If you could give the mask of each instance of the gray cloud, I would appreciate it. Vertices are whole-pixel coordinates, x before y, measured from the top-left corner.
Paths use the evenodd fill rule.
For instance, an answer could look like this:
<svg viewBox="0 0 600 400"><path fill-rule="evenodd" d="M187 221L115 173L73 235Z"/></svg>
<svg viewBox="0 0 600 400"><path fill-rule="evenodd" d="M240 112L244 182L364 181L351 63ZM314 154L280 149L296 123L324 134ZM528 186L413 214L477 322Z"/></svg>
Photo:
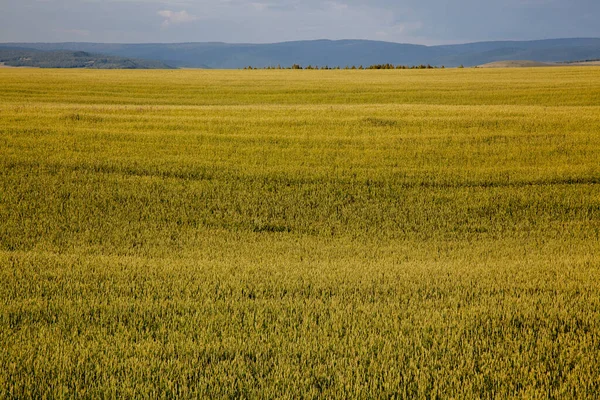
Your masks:
<svg viewBox="0 0 600 400"><path fill-rule="evenodd" d="M172 25L174 25L191 22L198 20L196 16L189 14L186 10L180 11L164 10L160 10L157 14L164 18L162 25L164 29Z"/></svg>
<svg viewBox="0 0 600 400"><path fill-rule="evenodd" d="M274 42L292 40L358 38L427 44L450 43L485 40L511 40L559 37L600 37L600 26L595 18L600 14L600 2L596 0L504 0L500 2L483 2L479 0L335 0L320 1L312 0L41 0L0 0L0 41L62 41L143 42L221 41L232 42Z"/></svg>

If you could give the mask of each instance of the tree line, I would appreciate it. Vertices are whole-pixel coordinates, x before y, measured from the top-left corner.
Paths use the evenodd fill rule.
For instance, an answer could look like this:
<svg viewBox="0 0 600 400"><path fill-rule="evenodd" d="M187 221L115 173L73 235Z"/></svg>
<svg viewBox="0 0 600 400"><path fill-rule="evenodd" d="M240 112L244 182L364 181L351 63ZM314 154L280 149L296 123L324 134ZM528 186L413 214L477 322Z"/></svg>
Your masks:
<svg viewBox="0 0 600 400"><path fill-rule="evenodd" d="M327 65L321 67L309 65L304 67L299 64L294 64L288 67L283 67L280 65L275 66L259 67L248 66L243 68L246 70L271 69L315 70L357 70L390 69L444 69L445 65L439 66L433 66L429 64L425 65L423 64L410 66L404 65L397 65L386 63L388 64L375 64L368 66L359 65L358 67L354 65L342 67L339 66L331 67Z"/></svg>

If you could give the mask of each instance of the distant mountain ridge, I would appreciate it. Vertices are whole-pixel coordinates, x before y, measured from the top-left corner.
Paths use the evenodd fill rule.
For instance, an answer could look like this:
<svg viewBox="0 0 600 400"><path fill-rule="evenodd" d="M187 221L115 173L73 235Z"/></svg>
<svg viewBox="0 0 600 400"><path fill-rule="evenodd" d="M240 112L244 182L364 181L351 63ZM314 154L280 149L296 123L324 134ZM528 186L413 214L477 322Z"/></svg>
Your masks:
<svg viewBox="0 0 600 400"><path fill-rule="evenodd" d="M429 46L365 40L321 40L286 42L267 44L234 44L214 42L198 43L150 44L59 43L7 43L0 46L17 47L49 51L65 50L104 54L114 56L158 61L175 67L210 68L233 69L247 67L290 66L294 64L320 66L334 66L382 64L386 63L408 65L429 64L439 66L455 67L460 65L473 66L499 61L514 60L528 60L540 62L557 62L600 58L600 38L578 38L574 39L552 39L529 41L496 41L451 45Z"/></svg>
<svg viewBox="0 0 600 400"><path fill-rule="evenodd" d="M173 68L159 61L134 59L104 54L95 54L80 50L43 50L21 47L0 46L0 62L7 66L22 67L55 68L78 68L101 69L167 69Z"/></svg>

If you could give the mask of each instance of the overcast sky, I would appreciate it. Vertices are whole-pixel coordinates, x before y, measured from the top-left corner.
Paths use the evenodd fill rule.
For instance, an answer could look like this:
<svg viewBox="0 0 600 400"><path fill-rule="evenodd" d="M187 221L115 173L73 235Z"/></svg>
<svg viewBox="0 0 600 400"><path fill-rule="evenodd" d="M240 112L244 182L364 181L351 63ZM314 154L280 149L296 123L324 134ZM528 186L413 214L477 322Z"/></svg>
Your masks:
<svg viewBox="0 0 600 400"><path fill-rule="evenodd" d="M71 41L132 43L151 42L200 42L211 41L263 43L307 39L369 39L422 44L438 44L493 40L522 40L567 37L600 37L600 0L336 0L327 1L309 0L17 0L0 0L0 42L48 42Z"/></svg>

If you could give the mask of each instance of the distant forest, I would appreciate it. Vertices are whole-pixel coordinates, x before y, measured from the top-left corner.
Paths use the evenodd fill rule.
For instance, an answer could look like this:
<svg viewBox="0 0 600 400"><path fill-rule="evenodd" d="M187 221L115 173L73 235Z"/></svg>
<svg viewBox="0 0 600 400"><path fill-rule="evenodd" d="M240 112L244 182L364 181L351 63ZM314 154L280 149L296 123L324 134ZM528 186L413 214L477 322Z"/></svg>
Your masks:
<svg viewBox="0 0 600 400"><path fill-rule="evenodd" d="M309 65L304 67L298 64L294 64L290 67L283 67L279 65L275 67L271 66L263 67L262 68L249 66L245 67L244 70L269 69L293 69L300 70L304 69L309 70L338 70L342 69L347 70L375 70L414 69L444 69L446 66L433 66L429 64L425 65L421 64L421 65L408 66L404 65L382 64L375 64L365 67L363 65L355 66L356 65L342 67L338 66L332 67L326 65L321 67ZM462 64L459 68L463 67Z"/></svg>
<svg viewBox="0 0 600 400"><path fill-rule="evenodd" d="M7 66L22 67L55 68L79 68L102 69L170 69L171 67L162 62L158 61L134 59L100 54L95 54L83 51L71 51L67 50L49 51L42 51L31 49L24 49L4 47L0 47L0 62Z"/></svg>
<svg viewBox="0 0 600 400"><path fill-rule="evenodd" d="M528 60L540 62L558 62L570 60L588 60L600 58L600 38L572 38L531 41L502 41L432 46L361 40L325 40L289 42L262 44L208 43L156 43L134 44L102 43L0 43L0 47L8 47L34 49L46 51L66 50L87 52L91 54L103 54L131 59L157 60L167 65L180 68L230 69L242 69L249 66L261 68L280 65L289 67L295 64L303 66L341 66L356 66L383 65L387 63L406 66L430 65L434 66L457 67L461 65L468 67L483 65L494 62L513 60Z"/></svg>

